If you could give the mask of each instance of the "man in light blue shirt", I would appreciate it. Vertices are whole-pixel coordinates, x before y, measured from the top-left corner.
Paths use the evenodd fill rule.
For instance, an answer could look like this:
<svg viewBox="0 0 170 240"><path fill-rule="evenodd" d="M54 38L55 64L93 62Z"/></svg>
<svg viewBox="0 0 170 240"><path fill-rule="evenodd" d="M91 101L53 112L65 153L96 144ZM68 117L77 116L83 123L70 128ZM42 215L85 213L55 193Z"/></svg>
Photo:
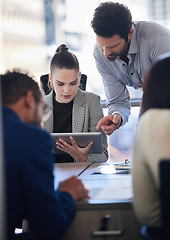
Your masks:
<svg viewBox="0 0 170 240"><path fill-rule="evenodd" d="M94 56L97 68L102 77L105 90L107 105L109 109L109 115L101 119L96 128L102 128L108 136L111 134L122 125L127 123L130 112L130 98L127 85L137 89L142 87L143 78L150 65L155 62L159 56L170 51L170 31L166 28L156 23L143 21L132 23L132 17L128 8L122 4L110 2L106 2L101 4L95 10L91 25L96 35L96 40L97 42L94 48Z"/></svg>

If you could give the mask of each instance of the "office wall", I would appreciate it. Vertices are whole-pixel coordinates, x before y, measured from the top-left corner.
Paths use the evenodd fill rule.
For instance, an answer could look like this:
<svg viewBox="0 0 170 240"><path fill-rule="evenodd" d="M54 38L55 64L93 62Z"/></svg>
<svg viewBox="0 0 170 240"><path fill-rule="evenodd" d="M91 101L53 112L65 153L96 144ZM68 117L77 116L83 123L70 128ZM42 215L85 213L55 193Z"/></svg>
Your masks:
<svg viewBox="0 0 170 240"><path fill-rule="evenodd" d="M0 48L1 52L0 57L0 71L3 72L9 69L17 68L21 68L36 76L38 80L43 71L47 71L48 65L46 56L45 39L45 29L44 8L44 4L43 0L31 0L27 1L19 0L0 0L0 18L1 22L0 31Z"/></svg>

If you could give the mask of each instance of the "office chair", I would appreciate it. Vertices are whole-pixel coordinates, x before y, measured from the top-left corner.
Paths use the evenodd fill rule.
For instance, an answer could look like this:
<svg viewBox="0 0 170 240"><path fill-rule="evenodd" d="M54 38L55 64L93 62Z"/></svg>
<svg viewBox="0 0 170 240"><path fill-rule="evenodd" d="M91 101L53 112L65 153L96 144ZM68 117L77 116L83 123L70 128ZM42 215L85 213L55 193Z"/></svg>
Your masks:
<svg viewBox="0 0 170 240"><path fill-rule="evenodd" d="M160 228L155 228L143 226L142 229L141 233L143 237L143 239L148 240L159 240L170 239L170 228L169 230L170 224L170 160L161 159L159 166L160 184L160 196L161 200L162 218L162 227Z"/></svg>
<svg viewBox="0 0 170 240"><path fill-rule="evenodd" d="M46 95L47 95L51 92L52 88L48 85L49 75L47 74L45 74L40 77L40 82L43 89Z"/></svg>
<svg viewBox="0 0 170 240"><path fill-rule="evenodd" d="M167 237L166 238L166 239L170 239L170 228L169 230L170 224L170 159L162 159L160 162L160 179L161 195L161 199L162 217L162 226L163 236Z"/></svg>
<svg viewBox="0 0 170 240"><path fill-rule="evenodd" d="M88 75L82 74L81 75L81 76L79 88L84 91L86 90L87 76Z"/></svg>
<svg viewBox="0 0 170 240"><path fill-rule="evenodd" d="M46 95L50 93L52 89L48 84L49 75L47 74L45 74L40 77L40 82L44 91ZM85 74L81 74L81 76L79 88L84 91L86 90L87 76Z"/></svg>

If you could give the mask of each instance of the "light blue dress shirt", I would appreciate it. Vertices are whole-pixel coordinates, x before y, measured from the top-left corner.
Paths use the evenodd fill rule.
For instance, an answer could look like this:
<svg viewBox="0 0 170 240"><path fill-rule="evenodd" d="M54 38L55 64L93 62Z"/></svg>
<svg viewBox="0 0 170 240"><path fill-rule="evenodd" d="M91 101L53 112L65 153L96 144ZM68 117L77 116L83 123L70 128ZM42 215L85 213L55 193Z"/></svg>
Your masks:
<svg viewBox="0 0 170 240"><path fill-rule="evenodd" d="M116 60L113 62L108 61L102 52L97 43L94 48L94 56L97 68L102 77L103 82L106 96L106 100L107 106L109 110L109 114L113 114L114 112L118 112L122 116L123 120L123 124L127 122L130 112L130 98L128 90L126 86L130 86L136 89L142 87L143 78L150 65L155 62L157 58L161 55L165 53L170 52L170 31L165 27L153 22L140 21L133 23L134 33L130 45L129 51L127 56L129 59L129 63L127 64L120 59Z"/></svg>

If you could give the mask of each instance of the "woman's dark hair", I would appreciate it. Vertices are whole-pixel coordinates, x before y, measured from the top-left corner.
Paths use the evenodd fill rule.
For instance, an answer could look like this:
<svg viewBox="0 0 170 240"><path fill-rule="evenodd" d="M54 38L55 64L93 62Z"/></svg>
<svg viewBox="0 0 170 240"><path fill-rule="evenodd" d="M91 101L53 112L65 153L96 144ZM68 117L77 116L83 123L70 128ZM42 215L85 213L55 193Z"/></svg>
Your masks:
<svg viewBox="0 0 170 240"><path fill-rule="evenodd" d="M101 3L95 10L93 18L91 22L91 25L95 33L99 36L108 38L113 36L114 35L119 35L119 36L127 41L129 32L132 26L132 18L130 10L124 5L122 4L110 2L104 2L106 3Z"/></svg>
<svg viewBox="0 0 170 240"><path fill-rule="evenodd" d="M142 114L146 111L151 108L170 109L170 53L167 55L163 55L159 58L155 64L153 64L146 75L144 79L143 86L142 108Z"/></svg>
<svg viewBox="0 0 170 240"><path fill-rule="evenodd" d="M68 47L64 44L62 44L57 48L56 52L52 58L50 64L50 70L52 75L54 69L56 68L63 69L63 68L68 69L77 69L75 70L79 71L79 63L76 56L73 53L69 51Z"/></svg>

